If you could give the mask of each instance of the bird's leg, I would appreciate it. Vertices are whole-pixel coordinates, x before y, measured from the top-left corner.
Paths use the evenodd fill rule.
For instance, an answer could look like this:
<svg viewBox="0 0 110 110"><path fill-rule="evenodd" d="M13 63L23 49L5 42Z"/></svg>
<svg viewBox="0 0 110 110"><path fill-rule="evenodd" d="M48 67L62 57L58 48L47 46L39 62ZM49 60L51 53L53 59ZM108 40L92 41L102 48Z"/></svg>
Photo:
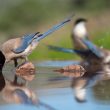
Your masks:
<svg viewBox="0 0 110 110"><path fill-rule="evenodd" d="M28 58L27 57L24 58L25 60L26 63L28 60Z"/></svg>
<svg viewBox="0 0 110 110"><path fill-rule="evenodd" d="M14 59L14 64L16 68L18 65L17 59Z"/></svg>
<svg viewBox="0 0 110 110"><path fill-rule="evenodd" d="M28 62L28 58L26 57L21 58L23 59L23 63L24 63Z"/></svg>
<svg viewBox="0 0 110 110"><path fill-rule="evenodd" d="M14 84L17 84L17 75L15 73L14 82L13 80ZM15 69L18 65L17 59L14 59L14 63L15 67Z"/></svg>

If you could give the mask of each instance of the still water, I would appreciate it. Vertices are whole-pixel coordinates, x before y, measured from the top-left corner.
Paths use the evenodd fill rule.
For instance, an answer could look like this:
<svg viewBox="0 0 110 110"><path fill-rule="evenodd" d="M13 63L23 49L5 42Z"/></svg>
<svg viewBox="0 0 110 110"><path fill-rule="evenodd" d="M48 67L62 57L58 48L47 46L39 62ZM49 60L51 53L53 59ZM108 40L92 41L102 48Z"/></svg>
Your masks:
<svg viewBox="0 0 110 110"><path fill-rule="evenodd" d="M36 75L35 79L31 82L29 84L29 88L30 88L35 92L38 99L54 108L56 110L76 110L74 109L81 110L98 110L96 109L105 110L109 110L110 108L110 81L107 77L103 79L102 77L103 75L102 74L94 75L91 77L87 76L89 77L78 79L74 79L66 77L59 73L54 72L53 70L57 69L55 68L60 68L64 66L67 66L73 64L78 64L78 62L68 61L45 61L36 64ZM47 110L44 108L40 107L38 108L29 106L20 105L22 106L16 105L7 105L7 104L2 98L2 91L0 94L0 110L11 110L15 108L19 110L21 109L22 110L26 109L29 110ZM5 67L4 72L5 77L11 79L14 71L12 65L8 66ZM81 95L81 100L80 98Z"/></svg>

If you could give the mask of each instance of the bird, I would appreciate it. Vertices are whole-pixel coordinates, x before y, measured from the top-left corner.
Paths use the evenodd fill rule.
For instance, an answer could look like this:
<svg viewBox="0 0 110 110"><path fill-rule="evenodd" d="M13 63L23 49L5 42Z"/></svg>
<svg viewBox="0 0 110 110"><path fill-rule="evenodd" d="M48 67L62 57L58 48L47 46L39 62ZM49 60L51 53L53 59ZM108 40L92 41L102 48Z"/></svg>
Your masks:
<svg viewBox="0 0 110 110"><path fill-rule="evenodd" d="M87 20L83 18L79 18L75 21L74 26L75 27L73 27L71 36L74 48L72 49L65 48L56 46L48 45L47 45L49 49L51 49L64 52L69 53L74 53L80 56L81 57L85 57L85 53L88 54L87 48L85 44L80 40L80 38L84 39L88 39L88 33L86 27L85 28Z"/></svg>
<svg viewBox="0 0 110 110"><path fill-rule="evenodd" d="M15 68L18 64L17 63L17 59L20 58L26 59L24 60L27 61L27 57L29 53L30 54L32 51L33 50L35 49L39 42L41 40L47 36L52 33L56 30L57 30L63 26L64 26L64 24L69 22L71 21L71 17L67 19L54 26L50 29L42 34L38 34L40 33L38 32L31 34L24 35L23 37L11 39L3 43L1 47L1 50L4 55L6 59L6 62L8 62L12 60L13 60L15 64Z"/></svg>
<svg viewBox="0 0 110 110"><path fill-rule="evenodd" d="M87 32L86 24L85 24L87 20L86 20L82 18L78 19L80 20L77 20L75 24L76 24L76 25L73 30L72 38L74 39L73 42L75 46L76 44L75 49L78 49L79 51L78 46L80 46L80 50L81 50L85 51L82 56L83 59L90 63L95 64L100 64L98 65L103 64L109 64L110 62L110 50L109 50L102 48L101 48L97 46L93 43L90 41L89 36ZM80 42L78 43L76 39L78 39L78 40L82 42L80 44ZM76 31L78 31L77 29L79 28L79 33ZM79 25L79 26L78 28L77 22ZM80 45L83 44L82 46Z"/></svg>
<svg viewBox="0 0 110 110"><path fill-rule="evenodd" d="M25 62L29 60L28 59L27 56L36 48L40 40L41 40L47 36L52 33L56 30L57 30L63 26L67 23L70 22L73 15L72 16L59 23L48 30L42 34L41 34L38 32L30 34L24 35L23 37L11 39L3 43L1 47L1 50L4 55L6 59L5 62L7 63L13 60L14 62L15 67L19 66L18 65L18 59L20 59L20 58L25 60ZM15 82L17 81L17 77L15 74Z"/></svg>
<svg viewBox="0 0 110 110"><path fill-rule="evenodd" d="M78 55L78 57L79 55L81 59L85 61L86 60L90 65L91 63L98 64L100 63L105 64L110 63L110 50L109 50L102 48L101 48L97 46L93 43L90 41L88 33L86 26L86 24L87 20L83 18L80 18L76 20L74 24L74 26L72 32L72 40L74 47L75 48L71 49L56 46L48 45L47 45L49 49L51 49L64 52L69 53L74 53Z"/></svg>
<svg viewBox="0 0 110 110"><path fill-rule="evenodd" d="M29 105L33 107L36 107L36 109L40 107L41 108L45 108L47 110L54 110L56 109L47 104L43 102L38 99L33 91L26 86L26 83L17 83L19 82L15 83L14 81L9 80L3 76L3 69L5 62L6 59L5 58L4 53L3 55L2 51L0 51L0 91L2 94L3 99L7 102L9 103L13 103L20 104Z"/></svg>
<svg viewBox="0 0 110 110"><path fill-rule="evenodd" d="M56 46L48 45L49 48L55 50L64 52L69 53L74 53L81 57L81 61L78 64L82 66L86 71L84 75L81 77L72 79L71 86L73 89L74 87L74 93L75 99L79 102L85 102L86 100L86 94L87 88L92 86L98 82L98 81L103 80L106 76L106 74L109 78L110 74L110 50L109 50L102 48L101 48L96 45L91 41L90 41L87 29L86 28L86 22L88 21L82 18L78 18L80 19L76 20L75 24L72 31L72 39L74 47L73 49L64 48Z"/></svg>

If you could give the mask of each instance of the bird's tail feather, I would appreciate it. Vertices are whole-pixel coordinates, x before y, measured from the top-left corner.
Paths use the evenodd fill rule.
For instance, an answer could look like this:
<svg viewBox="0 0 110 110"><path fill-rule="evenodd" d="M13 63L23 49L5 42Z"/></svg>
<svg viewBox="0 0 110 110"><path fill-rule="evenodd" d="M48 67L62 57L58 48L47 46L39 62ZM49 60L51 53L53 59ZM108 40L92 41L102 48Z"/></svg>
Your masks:
<svg viewBox="0 0 110 110"><path fill-rule="evenodd" d="M49 45L47 45L48 49L49 49L62 52L69 53L76 53L73 49L69 49L61 47Z"/></svg>
<svg viewBox="0 0 110 110"><path fill-rule="evenodd" d="M71 53L74 54L72 53L77 54L84 55L88 53L90 51L88 50L82 50L72 49L59 47L57 46L47 45L48 48L52 50L63 52L67 53Z"/></svg>
<svg viewBox="0 0 110 110"><path fill-rule="evenodd" d="M48 35L59 29L65 25L66 23L70 22L72 17L73 17L73 15L71 16L65 20L54 26L47 31L42 34L43 35L39 37L35 40L39 41L44 38Z"/></svg>

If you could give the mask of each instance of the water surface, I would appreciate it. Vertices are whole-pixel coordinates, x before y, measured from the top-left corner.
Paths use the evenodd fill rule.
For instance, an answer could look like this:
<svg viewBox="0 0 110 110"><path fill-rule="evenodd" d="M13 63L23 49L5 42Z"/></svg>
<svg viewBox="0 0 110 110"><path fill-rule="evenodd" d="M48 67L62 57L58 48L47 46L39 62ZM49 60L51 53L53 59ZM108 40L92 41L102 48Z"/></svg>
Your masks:
<svg viewBox="0 0 110 110"><path fill-rule="evenodd" d="M100 80L96 77L89 78L89 80L88 85L83 88L86 90L85 95L85 101L80 102L76 100L75 95L75 89L73 88L71 88L72 78L70 78L63 76L59 73L57 73L53 72L54 69L73 64L78 64L78 62L68 61L46 61L44 62L43 62L35 64L36 66L36 77L33 81L29 83L29 87L35 92L37 97L43 102L50 105L56 109L57 110L76 110L74 109L81 110L98 110L96 109L105 110L109 110L110 108L110 82L109 78L106 80ZM11 79L14 71L12 65L8 66L4 69L4 73L6 77ZM2 110L4 106L5 107L4 110L6 109L7 110L7 106L9 107L9 105L8 105L6 106L7 103L2 99L2 92L0 95L0 106L1 104L0 110ZM14 105L16 109L16 107L18 106ZM12 105L10 105L10 109ZM38 109L40 110L40 108L36 108ZM28 109L30 110L32 108ZM34 108L32 109L34 110Z"/></svg>

